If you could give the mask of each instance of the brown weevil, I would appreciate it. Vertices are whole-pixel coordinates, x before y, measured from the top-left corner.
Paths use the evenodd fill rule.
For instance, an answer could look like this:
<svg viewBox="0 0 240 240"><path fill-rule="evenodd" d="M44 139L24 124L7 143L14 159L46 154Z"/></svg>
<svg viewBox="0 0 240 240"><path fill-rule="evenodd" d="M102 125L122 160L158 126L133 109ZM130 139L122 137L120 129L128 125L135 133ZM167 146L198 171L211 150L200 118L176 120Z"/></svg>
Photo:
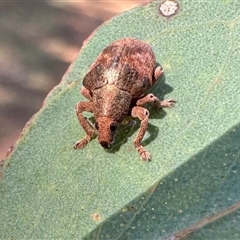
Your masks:
<svg viewBox="0 0 240 240"><path fill-rule="evenodd" d="M76 106L76 113L80 124L87 135L83 138L75 143L74 148L81 149L85 147L90 140L94 137L95 133L98 135L98 141L103 148L110 148L113 141L114 136L119 124L123 121L125 117L130 116L137 118L141 121L139 132L133 142L135 147L143 160L149 161L152 157L141 144L143 138L147 128L149 115L149 111L143 106L147 103L153 103L154 107L159 108L173 107L175 102L173 99L162 101L152 94L146 94L147 90L154 85L163 73L163 69L159 66L156 67L156 58L150 45L140 40L132 38L124 38L114 42L105 48L100 54L97 59L91 66L89 71L83 79L83 86L81 90L82 95L86 97L91 102L79 102ZM81 114L85 111L92 112L96 121L95 125L92 124Z"/></svg>

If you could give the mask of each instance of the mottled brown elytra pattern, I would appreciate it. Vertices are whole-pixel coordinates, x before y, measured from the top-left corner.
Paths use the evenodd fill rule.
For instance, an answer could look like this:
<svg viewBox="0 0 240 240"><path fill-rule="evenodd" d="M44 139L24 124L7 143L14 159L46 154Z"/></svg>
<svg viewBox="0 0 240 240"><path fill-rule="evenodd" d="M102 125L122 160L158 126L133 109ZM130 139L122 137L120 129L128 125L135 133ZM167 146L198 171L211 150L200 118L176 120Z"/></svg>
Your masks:
<svg viewBox="0 0 240 240"><path fill-rule="evenodd" d="M146 95L146 91L155 84L159 77L163 74L163 70L160 66L156 67L156 60L152 49L149 44L134 38L124 38L114 42L104 49L97 59L92 65L83 80L83 86L81 90L82 95L87 98L90 102L79 102L76 106L76 111L78 118L80 124L86 133L85 137L75 143L74 148L81 149L85 147L88 142L92 139L95 133L98 134L98 140L102 147L106 148L110 148L113 141L113 138L119 124L129 115L135 118L139 118L141 122L140 129L134 141L134 145L140 155L141 159L148 161L151 159L151 155L145 149L141 144L143 138L147 128L149 115L148 110L143 106L147 103L153 103L156 108L170 107L174 106L175 101L171 99L163 101L161 101L151 93ZM95 127L81 114L85 111L92 112L96 121Z"/></svg>

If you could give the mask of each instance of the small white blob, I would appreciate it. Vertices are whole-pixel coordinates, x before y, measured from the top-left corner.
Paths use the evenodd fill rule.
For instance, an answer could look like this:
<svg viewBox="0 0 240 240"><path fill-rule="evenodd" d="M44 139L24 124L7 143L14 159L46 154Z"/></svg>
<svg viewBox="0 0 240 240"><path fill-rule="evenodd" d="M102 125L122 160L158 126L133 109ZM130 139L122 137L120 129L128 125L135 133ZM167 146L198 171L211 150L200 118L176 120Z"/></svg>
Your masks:
<svg viewBox="0 0 240 240"><path fill-rule="evenodd" d="M168 17L174 15L177 11L179 7L177 3L175 1L169 0L167 0L163 2L160 6L159 10L162 15Z"/></svg>

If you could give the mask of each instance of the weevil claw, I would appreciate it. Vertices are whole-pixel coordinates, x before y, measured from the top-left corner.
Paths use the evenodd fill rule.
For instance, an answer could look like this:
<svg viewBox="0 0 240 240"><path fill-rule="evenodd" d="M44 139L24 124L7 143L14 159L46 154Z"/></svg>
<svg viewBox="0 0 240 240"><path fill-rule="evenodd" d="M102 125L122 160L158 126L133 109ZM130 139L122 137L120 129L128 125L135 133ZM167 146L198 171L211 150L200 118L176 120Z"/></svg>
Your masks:
<svg viewBox="0 0 240 240"><path fill-rule="evenodd" d="M174 106L176 102L174 99L166 99L168 100L161 101L161 107L164 108L170 108L174 107Z"/></svg>
<svg viewBox="0 0 240 240"><path fill-rule="evenodd" d="M151 159L151 155L148 151L147 152L143 146L139 146L137 149L138 152L140 156L143 161L150 161Z"/></svg>
<svg viewBox="0 0 240 240"><path fill-rule="evenodd" d="M89 141L85 138L84 138L80 140L75 143L73 147L75 149L81 149L85 147L88 143Z"/></svg>

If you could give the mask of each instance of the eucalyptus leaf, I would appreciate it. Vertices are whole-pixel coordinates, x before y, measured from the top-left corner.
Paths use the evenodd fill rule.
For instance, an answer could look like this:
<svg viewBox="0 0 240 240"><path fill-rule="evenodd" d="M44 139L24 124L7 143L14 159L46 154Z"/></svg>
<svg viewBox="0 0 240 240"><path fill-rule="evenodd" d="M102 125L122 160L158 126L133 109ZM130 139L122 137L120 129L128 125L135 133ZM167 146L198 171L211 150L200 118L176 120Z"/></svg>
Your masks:
<svg viewBox="0 0 240 240"><path fill-rule="evenodd" d="M175 15L165 17L159 12L160 2L154 1L117 16L97 29L81 50L79 55L61 82L48 96L42 108L28 123L13 150L1 163L0 172L4 175L0 183L0 239L33 239L56 238L101 239L176 239L184 237L191 239L240 239L239 215L240 199L240 73L240 3L235 0L194 1L182 0L177 5L178 9ZM127 126L118 132L112 151L104 151L95 138L82 150L73 150L73 144L85 135L75 115L75 106L78 101L87 101L79 93L83 78L91 64L105 47L115 40L124 37L133 37L146 41L152 46L158 62L163 66L165 73L164 79L153 89L153 93L162 99L173 98L178 102L174 108L157 111L150 108L150 118L148 132L144 139L144 145L152 155L152 161L148 163L141 161L132 143L140 123Z"/></svg>

